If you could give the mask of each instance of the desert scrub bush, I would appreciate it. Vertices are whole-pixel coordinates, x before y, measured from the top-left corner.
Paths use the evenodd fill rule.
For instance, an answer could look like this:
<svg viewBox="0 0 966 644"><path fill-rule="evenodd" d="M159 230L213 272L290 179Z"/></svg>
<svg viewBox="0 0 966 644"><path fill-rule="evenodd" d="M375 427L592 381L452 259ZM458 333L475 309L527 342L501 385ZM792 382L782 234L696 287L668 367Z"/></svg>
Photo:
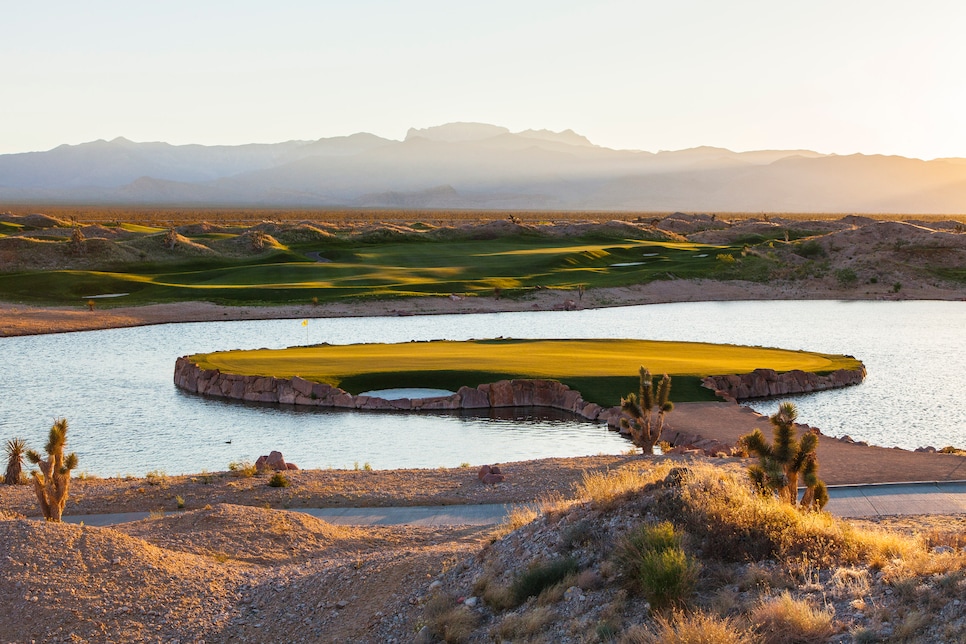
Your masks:
<svg viewBox="0 0 966 644"><path fill-rule="evenodd" d="M438 594L427 601L424 611L424 621L429 633L436 641L457 644L468 641L479 622L479 615L469 608L458 603L454 597L446 594Z"/></svg>
<svg viewBox="0 0 966 644"><path fill-rule="evenodd" d="M236 476L244 478L249 478L255 475L257 472L256 466L249 461L245 460L246 461L233 461L228 464L229 471L233 473Z"/></svg>
<svg viewBox="0 0 966 644"><path fill-rule="evenodd" d="M835 277L839 285L843 287L852 287L857 283L858 277L855 271L849 268L835 270Z"/></svg>
<svg viewBox="0 0 966 644"><path fill-rule="evenodd" d="M272 487L281 488L288 487L291 483L284 473L280 472L276 472L269 480L268 485Z"/></svg>
<svg viewBox="0 0 966 644"><path fill-rule="evenodd" d="M708 558L726 561L759 561L763 559L778 559L784 562L807 561L812 565L828 567L865 561L883 566L897 557L907 557L926 552L916 540L883 531L857 529L825 512L803 512L776 497L758 495L745 477L710 464L691 464L680 486L661 489L651 509L657 516L672 520L689 535Z"/></svg>
<svg viewBox="0 0 966 644"><path fill-rule="evenodd" d="M656 609L684 603L694 590L701 564L684 551L681 545L682 536L669 521L653 525L644 524L625 536L618 549L618 561L623 572L633 589L641 593Z"/></svg>
<svg viewBox="0 0 966 644"><path fill-rule="evenodd" d="M827 641L834 632L833 623L834 611L831 607L822 609L814 607L808 601L794 599L788 591L783 591L780 595L762 600L749 616L764 644L819 644Z"/></svg>
<svg viewBox="0 0 966 644"><path fill-rule="evenodd" d="M657 616L653 629L637 626L630 629L621 640L622 644L749 644L755 642L757 638L748 630L739 626L735 620L698 611L689 613L675 611L669 616Z"/></svg>
<svg viewBox="0 0 966 644"><path fill-rule="evenodd" d="M825 251L819 242L815 240L810 240L797 245L794 249L794 252L800 256L809 259L813 259L825 256Z"/></svg>
<svg viewBox="0 0 966 644"><path fill-rule="evenodd" d="M149 485L158 486L162 486L166 481L166 473L162 470L153 470L148 472L147 472L145 477Z"/></svg>
<svg viewBox="0 0 966 644"><path fill-rule="evenodd" d="M23 462L27 448L25 439L19 438L12 438L6 442L4 450L7 456L7 461L5 473L2 478L2 482L7 485L18 485L28 483L27 479L23 472Z"/></svg>
<svg viewBox="0 0 966 644"><path fill-rule="evenodd" d="M577 572L578 564L576 559L567 557L545 562L536 562L530 565L527 570L517 575L510 588L511 597L516 605L521 604L531 597L537 596L546 589L559 583L568 576Z"/></svg>

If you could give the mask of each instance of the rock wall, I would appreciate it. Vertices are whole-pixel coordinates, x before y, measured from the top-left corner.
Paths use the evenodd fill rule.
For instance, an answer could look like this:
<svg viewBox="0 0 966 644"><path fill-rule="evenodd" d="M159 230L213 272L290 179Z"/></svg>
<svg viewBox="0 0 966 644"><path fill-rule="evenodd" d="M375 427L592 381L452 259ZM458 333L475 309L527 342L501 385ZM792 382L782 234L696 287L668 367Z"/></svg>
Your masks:
<svg viewBox="0 0 966 644"><path fill-rule="evenodd" d="M361 395L355 396L337 387L305 380L297 376L290 379L260 376L246 376L201 369L185 356L175 361L174 384L184 390L209 396L256 402L289 404L330 408L369 410L431 411L527 406L539 406L566 410L589 420L597 420L603 410L598 404L585 402L579 393L556 381L538 380L505 380L472 388L464 386L450 396L432 398L391 400Z"/></svg>
<svg viewBox="0 0 966 644"><path fill-rule="evenodd" d="M290 379L261 376L246 376L201 369L185 356L176 361L174 382L180 389L209 396L256 402L277 403L330 408L368 410L431 411L536 406L553 408L571 412L582 418L606 423L614 429L619 428L621 413L620 407L602 408L597 404L584 401L580 393L556 381L540 380L507 380L479 385L475 388L464 386L450 396L432 398L391 400L361 395L355 396L339 388L294 377ZM826 375L819 375L798 370L782 373L760 368L748 374L706 377L702 384L724 399L739 400L817 391L859 384L864 380L866 373L863 367L858 370L839 370Z"/></svg>
<svg viewBox="0 0 966 644"><path fill-rule="evenodd" d="M860 384L867 377L864 366L854 370L839 370L823 375L797 370L781 373L768 369L757 369L749 373L739 375L709 376L703 380L703 386L712 390L719 396L727 399L740 400L771 397L825 390Z"/></svg>

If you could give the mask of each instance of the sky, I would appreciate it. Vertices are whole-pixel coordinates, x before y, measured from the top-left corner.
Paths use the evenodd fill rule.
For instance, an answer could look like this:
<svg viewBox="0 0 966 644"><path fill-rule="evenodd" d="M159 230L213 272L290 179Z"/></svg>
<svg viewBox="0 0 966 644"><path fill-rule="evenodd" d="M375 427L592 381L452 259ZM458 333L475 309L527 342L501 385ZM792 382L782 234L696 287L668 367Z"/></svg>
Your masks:
<svg viewBox="0 0 966 644"><path fill-rule="evenodd" d="M736 150L809 148L823 153L900 155L926 159L966 155L966 88L962 68L966 60L966 4L958 0L812 0L805 2L750 0L439 1L341 0L250 2L246 0L31 2L0 0L4 26L0 46L0 153L26 152L121 136L132 140L215 145L306 140L368 132L392 139L404 139L407 130L457 121L493 123L517 131L528 129L573 130L608 148L659 151L710 145Z"/></svg>

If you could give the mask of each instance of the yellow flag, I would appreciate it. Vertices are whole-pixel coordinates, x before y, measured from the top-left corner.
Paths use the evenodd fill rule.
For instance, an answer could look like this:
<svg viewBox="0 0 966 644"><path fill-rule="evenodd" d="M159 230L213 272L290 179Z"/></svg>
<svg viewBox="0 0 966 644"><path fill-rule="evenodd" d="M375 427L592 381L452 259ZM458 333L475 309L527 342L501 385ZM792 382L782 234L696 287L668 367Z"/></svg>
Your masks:
<svg viewBox="0 0 966 644"><path fill-rule="evenodd" d="M308 321L307 319L302 321L301 325L304 327L308 325Z"/></svg>

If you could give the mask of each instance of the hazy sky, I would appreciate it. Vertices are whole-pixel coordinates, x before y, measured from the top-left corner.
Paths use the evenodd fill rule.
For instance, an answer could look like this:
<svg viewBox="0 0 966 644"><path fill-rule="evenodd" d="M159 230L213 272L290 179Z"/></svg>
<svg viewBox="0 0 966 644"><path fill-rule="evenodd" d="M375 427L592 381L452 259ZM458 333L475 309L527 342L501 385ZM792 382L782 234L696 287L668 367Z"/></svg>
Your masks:
<svg viewBox="0 0 966 644"><path fill-rule="evenodd" d="M760 0L567 1L490 0L486 2L341 0L250 2L244 0L33 2L0 0L0 153L51 149L57 145L123 136L136 141L217 144L313 139L367 131L392 139L403 139L408 128L474 120L519 129L573 129L601 146L654 150L712 145L734 149L807 148L825 152L898 154L923 158L966 155L966 4L959 0L811 0L807 3Z"/></svg>

